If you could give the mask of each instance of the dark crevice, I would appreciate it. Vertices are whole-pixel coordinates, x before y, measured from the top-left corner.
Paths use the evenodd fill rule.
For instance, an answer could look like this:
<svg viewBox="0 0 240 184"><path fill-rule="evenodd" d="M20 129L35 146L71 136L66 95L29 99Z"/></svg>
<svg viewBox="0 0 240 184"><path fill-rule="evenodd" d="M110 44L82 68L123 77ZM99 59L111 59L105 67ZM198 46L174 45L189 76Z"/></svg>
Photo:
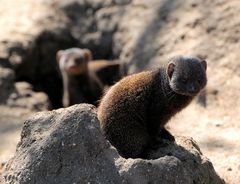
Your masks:
<svg viewBox="0 0 240 184"><path fill-rule="evenodd" d="M22 59L22 64L16 66L15 69L16 77L16 81L26 81L32 84L35 91L42 91L48 94L50 100L53 108L58 108L62 106L61 102L62 90L62 81L61 76L58 70L56 59L56 52L60 49L64 49L76 46L77 42L71 35L68 30L58 30L55 32L47 31L43 31L32 43L29 47L25 49L25 51L21 53ZM13 49L11 47L10 51ZM11 54L11 52L8 53Z"/></svg>

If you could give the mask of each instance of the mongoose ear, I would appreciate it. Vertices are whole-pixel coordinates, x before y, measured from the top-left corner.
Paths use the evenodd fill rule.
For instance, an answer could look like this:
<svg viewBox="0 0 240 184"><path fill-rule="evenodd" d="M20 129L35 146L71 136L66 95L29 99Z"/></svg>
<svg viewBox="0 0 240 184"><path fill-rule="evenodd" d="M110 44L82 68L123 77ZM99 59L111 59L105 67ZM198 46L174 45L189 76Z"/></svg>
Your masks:
<svg viewBox="0 0 240 184"><path fill-rule="evenodd" d="M170 78L171 78L174 71L175 64L171 63L169 63L167 69L167 73L169 77Z"/></svg>
<svg viewBox="0 0 240 184"><path fill-rule="evenodd" d="M59 50L56 54L56 59L58 63L60 59L63 54L64 51L63 50Z"/></svg>
<svg viewBox="0 0 240 184"><path fill-rule="evenodd" d="M201 64L205 70L206 72L207 67L207 63L204 59L203 61L202 59Z"/></svg>
<svg viewBox="0 0 240 184"><path fill-rule="evenodd" d="M84 58L88 61L92 60L92 52L88 49L83 49L84 54Z"/></svg>

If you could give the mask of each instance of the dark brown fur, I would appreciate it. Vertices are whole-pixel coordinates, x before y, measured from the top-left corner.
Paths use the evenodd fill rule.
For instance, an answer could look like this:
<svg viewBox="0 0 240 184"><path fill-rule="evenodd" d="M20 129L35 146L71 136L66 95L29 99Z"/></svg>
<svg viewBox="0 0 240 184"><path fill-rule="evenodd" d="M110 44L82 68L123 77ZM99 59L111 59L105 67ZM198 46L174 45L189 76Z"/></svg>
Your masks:
<svg viewBox="0 0 240 184"><path fill-rule="evenodd" d="M206 84L206 62L194 57L176 57L170 61L167 67L162 67L152 71L146 71L126 77L110 88L110 89L103 98L98 109L98 116L103 133L113 146L115 146L121 155L126 158L138 158L136 157L146 158L147 151L157 143L159 138L174 141L174 138L164 127L168 120L178 112L189 104L194 97Z"/></svg>
<svg viewBox="0 0 240 184"><path fill-rule="evenodd" d="M78 103L82 103L84 102L89 103L96 104L102 94L103 91L106 86L114 83L112 82L119 80L120 76L120 64L116 62L112 62L105 60L92 60L91 51L87 49L72 48L62 51L62 50L57 53L57 59L62 76L63 80L63 106L66 107ZM107 76L108 81L104 81Z"/></svg>

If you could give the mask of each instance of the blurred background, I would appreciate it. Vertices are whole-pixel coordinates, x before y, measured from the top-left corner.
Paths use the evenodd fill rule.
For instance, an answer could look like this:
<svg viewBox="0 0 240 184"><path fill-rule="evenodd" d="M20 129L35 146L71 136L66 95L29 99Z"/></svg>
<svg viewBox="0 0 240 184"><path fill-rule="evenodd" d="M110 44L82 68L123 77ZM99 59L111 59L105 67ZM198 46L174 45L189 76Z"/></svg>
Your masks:
<svg viewBox="0 0 240 184"><path fill-rule="evenodd" d="M212 162L217 172L227 183L234 184L240 183L240 68L240 0L234 0L89 0L16 0L12 1L6 0L0 0L0 133L0 174L3 165L14 154L24 121L35 112L50 110L62 107L61 102L63 90L62 80L56 60L56 52L61 49L65 49L73 47L87 48L92 51L94 59L100 59L117 60L126 65L127 74L130 74L157 67L168 62L170 58L176 55L195 55L205 59L208 64L208 85L205 93L182 112L172 119L168 126L173 135L189 136L196 140L202 151Z"/></svg>

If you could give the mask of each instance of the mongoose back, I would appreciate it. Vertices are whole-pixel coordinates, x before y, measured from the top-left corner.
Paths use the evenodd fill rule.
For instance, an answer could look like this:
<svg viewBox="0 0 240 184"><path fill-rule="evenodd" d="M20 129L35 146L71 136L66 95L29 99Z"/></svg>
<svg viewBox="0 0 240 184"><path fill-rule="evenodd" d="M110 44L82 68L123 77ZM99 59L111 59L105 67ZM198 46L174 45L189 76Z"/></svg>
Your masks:
<svg viewBox="0 0 240 184"><path fill-rule="evenodd" d="M110 85L116 80L120 78L120 64L116 62L112 62L105 60L92 60L92 55L90 50L86 49L75 48L71 48L66 50L61 50L57 52L57 59L63 80L63 99L62 97L63 106L66 107L78 103L83 103L83 102L95 104L99 99L106 85ZM108 77L108 83L102 79L106 74ZM101 71L107 71L108 71L104 73Z"/></svg>
<svg viewBox="0 0 240 184"><path fill-rule="evenodd" d="M147 158L147 151L162 139L175 140L173 136L164 128L164 126L172 116L188 105L191 101L205 86L207 81L206 74L206 69L207 65L205 61L195 57L189 56L179 56L172 59L167 65L154 70L141 72L141 73L131 75L124 78L110 88L109 90L102 99L98 108L98 116L103 133L112 145L116 147L120 155L126 158Z"/></svg>

